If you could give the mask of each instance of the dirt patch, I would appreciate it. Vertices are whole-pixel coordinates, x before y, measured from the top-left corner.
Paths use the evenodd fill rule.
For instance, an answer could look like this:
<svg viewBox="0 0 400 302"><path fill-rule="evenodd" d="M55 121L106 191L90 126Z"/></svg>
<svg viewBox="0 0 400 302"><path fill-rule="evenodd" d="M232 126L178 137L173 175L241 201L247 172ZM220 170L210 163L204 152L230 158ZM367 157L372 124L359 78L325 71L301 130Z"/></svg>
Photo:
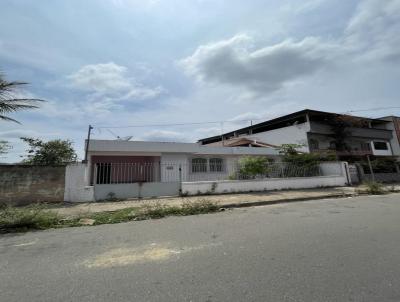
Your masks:
<svg viewBox="0 0 400 302"><path fill-rule="evenodd" d="M87 268L105 268L122 266L133 265L139 263L153 262L164 261L176 255L213 246L219 245L221 244L215 244L201 245L193 247L173 248L166 244L165 245L153 244L137 248L116 248L97 256L92 259L88 260L83 263Z"/></svg>

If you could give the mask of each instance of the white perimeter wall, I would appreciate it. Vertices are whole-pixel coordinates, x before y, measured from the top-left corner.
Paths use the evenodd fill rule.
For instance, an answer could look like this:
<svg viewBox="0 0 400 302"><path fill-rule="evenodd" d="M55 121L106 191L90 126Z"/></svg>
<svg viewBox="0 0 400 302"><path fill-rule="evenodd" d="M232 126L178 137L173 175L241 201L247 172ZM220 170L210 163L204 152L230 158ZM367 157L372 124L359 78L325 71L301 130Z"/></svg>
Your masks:
<svg viewBox="0 0 400 302"><path fill-rule="evenodd" d="M321 171L324 176L310 177L277 178L268 178L257 180L234 180L212 181L188 182L182 182L182 193L185 195L210 194L215 194L243 192L277 190L290 189L302 189L324 187L344 186L350 184L348 178L348 165L344 162L328 162L320 164Z"/></svg>
<svg viewBox="0 0 400 302"><path fill-rule="evenodd" d="M186 182L182 183L182 191L184 195L211 194L233 193L238 192L265 191L272 190L295 189L300 189L324 187L346 186L346 177L340 176L321 176L319 177L310 177L288 178L285 179L281 178L257 180L252 180L244 181L240 180L236 181L222 181Z"/></svg>
<svg viewBox="0 0 400 302"><path fill-rule="evenodd" d="M78 163L76 164L71 164L66 167L65 182L64 201L71 202L87 202L94 201L94 190L93 186L89 186L88 179L88 175L89 169L87 169L87 165L82 163Z"/></svg>
<svg viewBox="0 0 400 302"><path fill-rule="evenodd" d="M168 196L175 196L179 195L180 184L177 182L151 182L147 183L140 183L118 184L103 184L95 185L95 200L98 201L105 200L110 197L110 192L113 197L120 199L139 198L159 197Z"/></svg>
<svg viewBox="0 0 400 302"><path fill-rule="evenodd" d="M348 170L347 163L341 162L327 162L320 165L323 176L315 177L283 178L252 180L235 180L199 181L193 182L183 181L181 186L183 194L192 195L210 193L215 194L239 192L274 190L312 188L338 186L343 186L347 184L347 180ZM111 191L119 198L126 198L162 196L170 196L178 194L180 186L178 182L169 182L166 178L164 183L144 183L139 189L138 184L124 184L96 185L96 191L93 186L89 186L87 173L89 172L85 164L80 163L66 166L65 188L64 201L75 202L88 202L107 198L107 196ZM169 162L181 162L183 166L188 166L189 155L169 155L162 158L166 164ZM232 161L237 160L237 157L229 157L225 160ZM190 171L183 169L182 173L186 177Z"/></svg>

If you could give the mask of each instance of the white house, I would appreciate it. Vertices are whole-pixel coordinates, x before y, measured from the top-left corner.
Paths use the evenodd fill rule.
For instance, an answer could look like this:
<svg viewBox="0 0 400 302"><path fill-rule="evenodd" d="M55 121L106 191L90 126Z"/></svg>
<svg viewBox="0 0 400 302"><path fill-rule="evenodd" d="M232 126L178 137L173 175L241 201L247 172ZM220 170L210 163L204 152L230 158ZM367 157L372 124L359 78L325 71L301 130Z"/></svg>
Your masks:
<svg viewBox="0 0 400 302"><path fill-rule="evenodd" d="M157 181L161 182L174 181L188 181L218 179L227 179L239 158L245 156L266 156L273 160L279 158L279 151L273 147L235 147L203 146L197 143L154 142L138 141L106 140L90 140L88 150L89 183L141 182Z"/></svg>
<svg viewBox="0 0 400 302"><path fill-rule="evenodd" d="M262 142L243 140L235 141L241 146L205 146L195 143L149 142L139 141L105 140L89 140L87 154L87 162L67 166L64 201L91 201L108 199L112 197L123 198L134 198L164 196L175 196L181 194L221 193L272 190L276 189L307 188L322 186L334 186L343 185L348 182L345 171L347 167L342 163L327 163L321 166L315 175L299 175L302 177L284 176L285 167L279 161L279 152L276 147ZM278 169L275 176L271 176L267 179L242 180L237 178L238 167L237 163L240 158L245 156L262 156L274 161Z"/></svg>

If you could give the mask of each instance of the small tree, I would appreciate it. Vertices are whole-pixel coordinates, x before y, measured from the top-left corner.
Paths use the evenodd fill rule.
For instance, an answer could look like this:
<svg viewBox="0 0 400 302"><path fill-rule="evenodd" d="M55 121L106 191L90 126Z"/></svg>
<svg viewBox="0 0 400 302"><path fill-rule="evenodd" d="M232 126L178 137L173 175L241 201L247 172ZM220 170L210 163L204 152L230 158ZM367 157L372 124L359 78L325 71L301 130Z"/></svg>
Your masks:
<svg viewBox="0 0 400 302"><path fill-rule="evenodd" d="M257 157L247 156L239 160L239 175L244 178L254 178L258 175L265 175L268 171L268 166L269 160L265 157Z"/></svg>
<svg viewBox="0 0 400 302"><path fill-rule="evenodd" d="M298 149L304 146L300 144L282 144L279 148L278 146L279 153L284 156L296 155L300 154L299 153L297 149Z"/></svg>
<svg viewBox="0 0 400 302"><path fill-rule="evenodd" d="M352 127L366 127L368 124L367 120L349 115L336 115L326 122L331 126L331 130L333 133L333 137L335 141L337 151L344 151L349 149L346 143L346 138L351 136L351 132L349 128Z"/></svg>
<svg viewBox="0 0 400 302"><path fill-rule="evenodd" d="M311 153L301 153L296 150L303 145L293 144L283 144L279 149L282 159L286 164L283 173L285 177L309 176L313 176L319 172L319 164L321 159L319 154Z"/></svg>
<svg viewBox="0 0 400 302"><path fill-rule="evenodd" d="M300 152L296 149L303 147L303 145L295 144L282 144L278 149L281 156L284 162L291 162L296 164L302 166L309 164L319 163L321 161L335 161L336 159L335 153L326 152L322 154L318 153L306 153Z"/></svg>
<svg viewBox="0 0 400 302"><path fill-rule="evenodd" d="M39 165L48 165L52 166L59 165L64 165L68 163L76 161L77 156L70 140L64 140L58 139L45 142L39 139L23 137L20 138L29 145L28 153L27 158L22 161L25 163Z"/></svg>

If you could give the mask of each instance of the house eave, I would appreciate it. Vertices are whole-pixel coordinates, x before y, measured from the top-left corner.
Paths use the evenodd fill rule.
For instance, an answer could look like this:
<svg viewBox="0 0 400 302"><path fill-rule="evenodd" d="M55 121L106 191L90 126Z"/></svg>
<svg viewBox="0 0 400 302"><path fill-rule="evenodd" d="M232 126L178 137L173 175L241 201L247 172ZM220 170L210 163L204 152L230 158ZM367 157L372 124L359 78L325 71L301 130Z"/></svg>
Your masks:
<svg viewBox="0 0 400 302"><path fill-rule="evenodd" d="M279 151L274 148L235 147L219 147L203 146L196 143L183 143L161 142L128 141L108 140L91 140L89 146L89 153L106 152L110 153L114 152L135 153L141 152L142 153L170 153L193 154L235 155L279 155Z"/></svg>

